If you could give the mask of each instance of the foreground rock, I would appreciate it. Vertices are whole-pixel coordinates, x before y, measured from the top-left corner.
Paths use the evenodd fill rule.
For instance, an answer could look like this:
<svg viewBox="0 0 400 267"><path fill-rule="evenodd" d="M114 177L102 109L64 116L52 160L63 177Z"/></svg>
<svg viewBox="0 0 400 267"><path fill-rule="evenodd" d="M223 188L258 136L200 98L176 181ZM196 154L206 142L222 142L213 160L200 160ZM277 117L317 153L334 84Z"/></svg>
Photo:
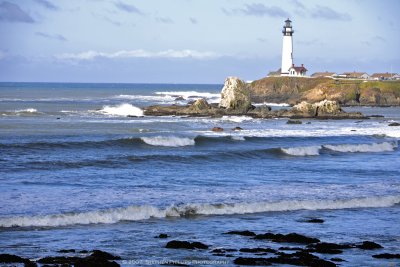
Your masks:
<svg viewBox="0 0 400 267"><path fill-rule="evenodd" d="M74 256L72 257L47 257L39 259L37 262L41 264L63 265L63 266L86 267L117 267L121 265L112 260L118 260L122 259L118 256L115 256L107 252L102 251L98 250L94 250L91 255L82 258Z"/></svg>
<svg viewBox="0 0 400 267"><path fill-rule="evenodd" d="M174 240L167 243L166 248L175 249L208 249L209 246L204 244L200 242L194 242L182 241Z"/></svg>
<svg viewBox="0 0 400 267"><path fill-rule="evenodd" d="M38 265L28 259L23 258L15 255L9 254L0 254L0 263L8 264L13 263L23 263L25 267L34 267Z"/></svg>
<svg viewBox="0 0 400 267"><path fill-rule="evenodd" d="M267 233L263 234L255 235L254 239L266 239L279 243L292 243L307 244L316 243L320 242L320 240L316 238L308 237L300 234L294 233L286 234L288 235L280 234Z"/></svg>
<svg viewBox="0 0 400 267"><path fill-rule="evenodd" d="M272 263L277 264L285 264L301 266L326 266L328 267L337 265L332 262L321 259L314 255L310 254L306 252L298 252L290 254L282 253L278 253L279 257L259 258L249 258L241 257L234 259L234 263L238 265L249 265L264 266L268 266L272 264Z"/></svg>

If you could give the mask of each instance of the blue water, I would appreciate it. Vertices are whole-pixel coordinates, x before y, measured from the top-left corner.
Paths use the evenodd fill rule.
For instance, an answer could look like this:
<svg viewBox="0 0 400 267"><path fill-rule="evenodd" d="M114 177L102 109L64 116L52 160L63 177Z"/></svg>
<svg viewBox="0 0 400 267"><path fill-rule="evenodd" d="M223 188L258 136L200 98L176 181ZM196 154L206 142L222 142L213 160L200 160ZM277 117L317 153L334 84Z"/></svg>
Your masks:
<svg viewBox="0 0 400 267"><path fill-rule="evenodd" d="M153 104L186 104L202 96L210 102L218 103L222 85L129 84L0 83L0 220L0 252L16 254L34 259L48 255L57 255L59 249L102 249L122 256L124 266L145 265L147 260L224 260L225 265L233 265L233 259L213 255L208 251L171 250L164 248L167 241L172 239L198 241L217 247L233 248L266 246L278 248L281 244L265 243L245 237L226 235L222 233L232 230L249 230L261 233L269 231L280 233L296 232L315 237L327 242L358 242L369 240L382 244L384 249L376 251L349 250L338 256L348 261L343 266L379 266L391 264L400 264L399 260L375 260L371 255L384 252L399 253L400 243L400 168L399 148L400 128L388 126L390 122L400 121L400 108L347 108L371 115L384 115L385 117L366 120L304 120L302 125L286 124L286 119L254 119L240 116L216 118L156 117L141 116L142 109ZM325 219L324 224L310 224L303 221L315 217ZM172 237L166 240L153 238L160 233L166 233ZM210 130L216 126L225 128L223 132L215 133ZM234 256L252 256L245 253L235 252ZM239 125L243 131L230 130ZM318 255L327 259L336 255Z"/></svg>

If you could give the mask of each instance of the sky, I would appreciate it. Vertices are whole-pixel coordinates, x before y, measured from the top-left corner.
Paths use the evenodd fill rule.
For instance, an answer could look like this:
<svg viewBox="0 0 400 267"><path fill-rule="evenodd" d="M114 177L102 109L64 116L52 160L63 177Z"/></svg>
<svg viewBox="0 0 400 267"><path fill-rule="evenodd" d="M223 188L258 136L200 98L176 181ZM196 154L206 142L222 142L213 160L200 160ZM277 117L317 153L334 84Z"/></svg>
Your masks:
<svg viewBox="0 0 400 267"><path fill-rule="evenodd" d="M285 20L290 17L294 29L293 42L293 55L295 65L305 64L309 75L318 71L330 71L340 73L350 71L362 71L371 74L377 72L400 72L400 21L398 17L400 0L337 0L333 1L301 0L117 0L0 0L0 81L24 82L175 83L222 83L227 76L237 76L244 80L255 80L266 76L268 72L280 69L282 46L282 28Z"/></svg>

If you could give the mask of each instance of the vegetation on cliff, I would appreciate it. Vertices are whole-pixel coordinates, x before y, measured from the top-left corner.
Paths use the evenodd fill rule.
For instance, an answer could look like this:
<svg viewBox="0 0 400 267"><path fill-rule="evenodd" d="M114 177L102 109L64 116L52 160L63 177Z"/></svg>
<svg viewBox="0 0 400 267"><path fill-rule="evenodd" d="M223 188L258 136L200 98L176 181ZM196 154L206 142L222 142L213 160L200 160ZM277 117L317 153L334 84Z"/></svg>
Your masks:
<svg viewBox="0 0 400 267"><path fill-rule="evenodd" d="M302 101L306 101L312 103L324 100L332 100L337 101L342 105L372 105L381 106L400 105L400 81L373 81L333 79L329 78L311 78L289 77L268 77L252 82L250 86L251 96L253 102L267 102L288 103L293 105Z"/></svg>

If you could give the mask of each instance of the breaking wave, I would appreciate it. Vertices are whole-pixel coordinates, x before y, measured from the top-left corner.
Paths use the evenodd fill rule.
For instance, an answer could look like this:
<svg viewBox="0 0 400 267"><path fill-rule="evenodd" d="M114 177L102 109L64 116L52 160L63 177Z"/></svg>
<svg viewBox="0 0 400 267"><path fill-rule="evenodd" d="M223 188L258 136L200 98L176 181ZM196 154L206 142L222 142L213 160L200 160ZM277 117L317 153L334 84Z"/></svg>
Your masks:
<svg viewBox="0 0 400 267"><path fill-rule="evenodd" d="M117 106L105 106L100 110L96 112L98 112L106 115L121 116L135 116L139 117L143 116L143 110L130 104L125 103Z"/></svg>
<svg viewBox="0 0 400 267"><path fill-rule="evenodd" d="M27 109L23 109L11 111L7 111L1 112L1 115L6 116L11 116L15 115L20 116L30 116L34 115L43 114L36 109L34 108L25 108Z"/></svg>
<svg viewBox="0 0 400 267"><path fill-rule="evenodd" d="M164 91L162 92L155 92L156 95L161 95L167 97L175 98L180 97L184 98L186 100L192 100L200 98L205 98L208 102L213 103L219 103L222 94L218 93L201 92L193 91Z"/></svg>
<svg viewBox="0 0 400 267"><path fill-rule="evenodd" d="M165 136L158 136L154 137L142 137L141 140L147 144L154 146L176 147L187 146L191 146L195 145L195 140L191 138L186 137L182 137L170 136L169 137Z"/></svg>
<svg viewBox="0 0 400 267"><path fill-rule="evenodd" d="M322 147L323 146L308 146L306 147L299 147L285 148L281 148L281 151L285 153L286 154L293 156L315 156L319 155L319 152Z"/></svg>
<svg viewBox="0 0 400 267"><path fill-rule="evenodd" d="M94 224L107 224L116 223L122 221L135 221L144 220L152 218L183 217L198 215L223 215L246 214L269 212L279 212L301 210L318 210L339 209L362 208L371 208L390 207L400 203L400 196L384 196L382 197L370 197L346 199L326 200L287 200L276 202L232 203L227 203L213 204L207 203L201 204L197 203L181 205L174 205L164 208L160 208L148 205L140 206L130 206L126 207L84 212L73 212L57 214L30 216L18 216L6 218L0 218L0 227L4 228L17 227L53 227L73 225Z"/></svg>
<svg viewBox="0 0 400 267"><path fill-rule="evenodd" d="M340 152L346 153L347 152L353 153L358 152L381 152L394 151L397 147L397 142L383 142L383 143L361 144L354 144L332 145L324 145L323 147L330 150Z"/></svg>

